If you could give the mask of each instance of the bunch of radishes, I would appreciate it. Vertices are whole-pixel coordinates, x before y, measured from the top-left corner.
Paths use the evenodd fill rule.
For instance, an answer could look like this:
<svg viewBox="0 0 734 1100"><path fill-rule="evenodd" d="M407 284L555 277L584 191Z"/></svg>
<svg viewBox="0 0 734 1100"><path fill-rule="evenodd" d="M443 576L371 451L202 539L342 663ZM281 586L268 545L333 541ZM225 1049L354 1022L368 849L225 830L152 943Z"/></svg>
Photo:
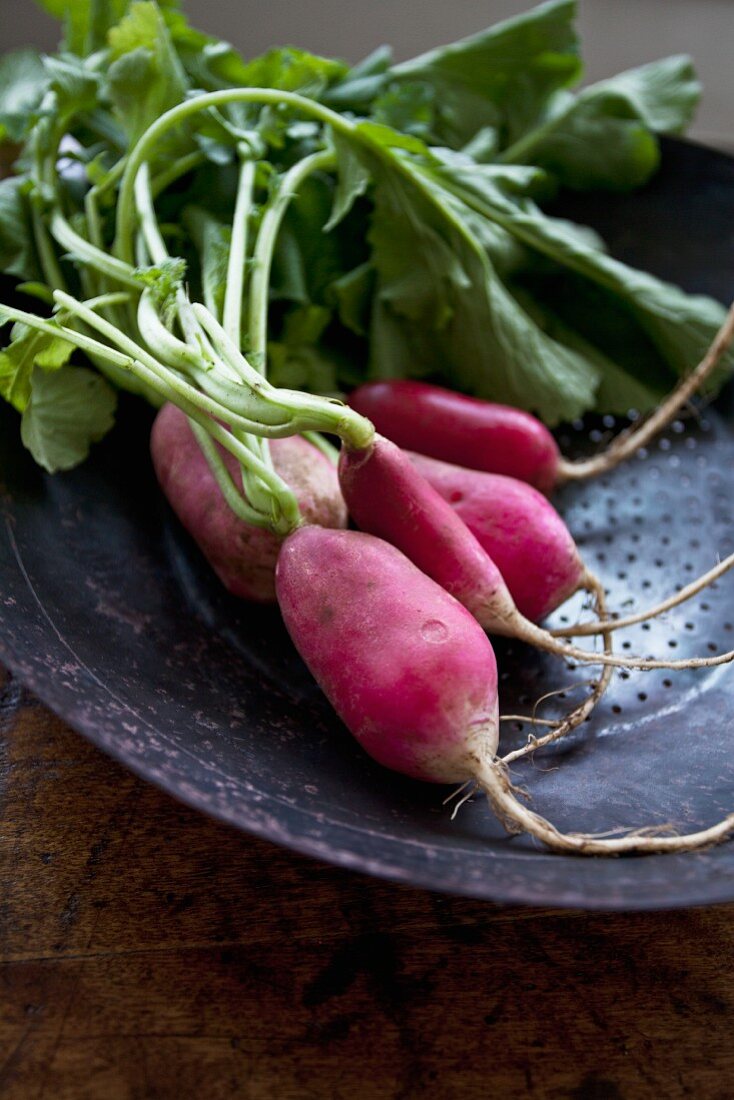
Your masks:
<svg viewBox="0 0 734 1100"><path fill-rule="evenodd" d="M587 569L563 520L542 493L570 476L591 476L636 450L674 415L696 385L691 375L653 418L590 462L576 466L562 459L551 433L530 415L418 383L376 383L359 388L349 402L383 431L362 447L343 445L337 470L327 454L297 435L271 444L274 467L296 494L304 521L284 538L247 524L229 508L183 412L167 404L156 418L151 445L157 476L169 501L228 589L251 600L277 600L292 640L340 717L371 756L396 771L433 783L474 784L484 791L509 832L528 832L555 850L603 855L690 850L724 838L734 829L734 814L706 830L688 835L654 835L647 829L614 837L563 834L516 799L504 761L497 758L499 715L496 659L486 632L513 637L564 657L601 664L604 668L589 697L543 738L534 739L512 759L565 734L585 719L606 688L613 666L693 668L730 662L734 653L682 661L659 661L617 656L612 651L612 631L675 606L730 567L731 558L657 607L626 619L609 620L601 584ZM599 620L551 634L537 623L581 588L593 593ZM604 651L592 654L561 639L558 634L602 634ZM731 335L732 314L706 364L706 374ZM347 511L360 531L347 529ZM232 477L238 464L226 455Z"/></svg>
<svg viewBox="0 0 734 1100"><path fill-rule="evenodd" d="M0 303L0 397L17 409L22 442L48 473L74 468L112 427L116 387L129 389L162 407L153 432L153 457L163 489L227 587L242 598L278 601L293 640L336 709L369 753L392 768L429 781L478 784L510 830L525 830L554 848L604 854L698 847L728 833L732 819L694 836L567 837L521 805L507 780L506 762L578 727L604 692L614 667L697 667L728 662L734 654L666 663L613 654L613 631L678 603L733 564L730 559L644 615L610 620L599 580L586 568L565 525L543 495L565 480L597 474L641 447L710 376L732 336L732 313L704 359L648 421L584 464L566 463L544 425L525 414L410 382L362 387L347 405L331 395L344 381L339 367L360 357L386 377L422 371L462 384L474 356L485 395L505 394L555 421L586 409L619 409L628 397L596 400L613 364L572 325L559 340L545 331L547 306L517 278L541 263L610 298L611 320L620 306L665 373L685 374L711 338L722 314L719 303L683 292L607 257L595 235L544 213L535 200L553 185L632 187L652 172L657 131L684 127L699 92L690 64L681 58L655 63L575 96L567 90L580 75L572 2L558 0L462 41L394 66L381 50L355 68L288 47L247 62L229 46L190 29L174 3L71 4L61 56L16 55L4 65L5 104L0 103L0 136L16 136L20 154L0 196L0 272L22 281L11 303ZM601 675L586 699L542 737L499 761L496 661L486 633L510 636L565 658L601 664ZM538 623L579 588L593 596L596 620L551 633ZM644 137L650 165L641 176L637 157L606 157L608 126ZM574 135L567 157L544 159L548 112ZM590 654L562 636L597 633L604 648ZM532 109L520 118L512 105L533 85ZM592 125L577 127L593 99ZM636 376L633 392L654 395ZM439 101L451 99L450 126ZM341 456L323 434L341 439Z"/></svg>

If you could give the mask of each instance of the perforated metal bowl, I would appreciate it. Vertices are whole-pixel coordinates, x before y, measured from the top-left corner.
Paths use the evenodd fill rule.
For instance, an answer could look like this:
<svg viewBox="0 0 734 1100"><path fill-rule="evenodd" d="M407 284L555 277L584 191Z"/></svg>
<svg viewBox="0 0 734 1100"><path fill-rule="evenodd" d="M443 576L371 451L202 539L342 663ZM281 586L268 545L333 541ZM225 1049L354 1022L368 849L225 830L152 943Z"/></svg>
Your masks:
<svg viewBox="0 0 734 1100"><path fill-rule="evenodd" d="M734 842L697 854L604 860L551 855L526 838L508 838L482 801L466 804L453 822L441 802L446 792L389 774L364 755L337 721L293 650L274 610L254 608L227 597L161 500L147 458L148 413L126 402L116 431L86 466L64 477L45 478L20 447L12 413L0 417L0 468L3 480L0 537L0 658L22 682L101 748L174 795L238 827L334 863L417 885L502 901L631 909L734 899ZM536 808L563 829L589 830L672 822L685 831L702 827L734 809L734 670L616 674L610 692L589 723L554 749L516 766L515 778L530 789ZM732 403L726 394L715 408L676 424L651 449L604 479L564 490L558 500L588 562L603 577L612 606L625 610L656 602L734 549L730 479L734 454ZM670 143L659 179L646 192L626 198L579 199L572 216L599 226L622 258L725 300L734 292L734 160L693 146ZM617 641L632 652L680 657L734 647L734 578L725 578L714 589L654 623L633 628ZM567 697L545 701L537 713L550 718L577 698L590 674L520 645L498 644L503 712L529 713L540 696L567 685ZM561 439L565 450L600 442L585 426ZM519 723L504 728L505 748L524 743L530 727ZM578 600L556 617L558 625L580 613ZM608 421L591 429L602 433L615 427Z"/></svg>

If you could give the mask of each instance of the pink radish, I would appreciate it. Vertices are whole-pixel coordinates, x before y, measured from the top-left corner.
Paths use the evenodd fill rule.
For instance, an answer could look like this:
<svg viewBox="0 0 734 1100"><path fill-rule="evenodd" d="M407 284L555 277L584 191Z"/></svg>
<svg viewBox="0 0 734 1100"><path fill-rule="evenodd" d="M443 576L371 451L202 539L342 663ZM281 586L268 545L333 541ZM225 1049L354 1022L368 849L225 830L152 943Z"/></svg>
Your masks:
<svg viewBox="0 0 734 1100"><path fill-rule="evenodd" d="M378 431L402 447L461 466L514 477L528 482L546 494L566 481L586 479L611 470L646 445L665 428L711 376L734 338L734 302L722 326L703 359L676 387L654 413L638 426L620 433L605 450L586 460L571 462L562 457L553 436L542 423L530 414L510 407L466 396L428 383L397 380L367 383L357 388L349 398L350 406L373 422Z"/></svg>
<svg viewBox="0 0 734 1100"><path fill-rule="evenodd" d="M598 580L588 574L568 528L548 500L530 485L511 478L463 468L415 454L409 454L412 464L453 508L500 570L520 614L537 623L581 587L594 590L598 610L604 617L596 622L579 623L553 631L554 637L605 633L608 645L612 631L652 618L689 599L734 566L734 554L729 557L658 605L612 621L606 617L603 597ZM607 665L591 693L552 732L540 737L532 736L524 747L509 755L510 762L561 738L588 718L609 684L612 667ZM535 568L528 568L528 562L535 562Z"/></svg>
<svg viewBox="0 0 734 1100"><path fill-rule="evenodd" d="M498 739L497 671L492 646L473 616L394 547L368 534L303 526L285 539L278 561L276 579L278 602L291 638L332 705L366 751L380 763L414 778L441 783L462 782L476 771L478 759L493 759Z"/></svg>
<svg viewBox="0 0 734 1100"><path fill-rule="evenodd" d="M461 519L412 464L408 455L383 437L376 436L375 441L364 450L343 450L339 466L340 484L350 513L359 527L392 543L404 552L411 560L468 608L488 632L516 638L550 652L579 661L634 668L697 668L727 663L734 658L734 651L708 658L668 661L615 656L609 652L593 654L561 641L529 620L519 612L499 569ZM526 559L526 568L536 569L541 548L536 546ZM598 581L587 571L584 583L593 591L598 590Z"/></svg>
<svg viewBox="0 0 734 1100"><path fill-rule="evenodd" d="M235 515L225 501L184 413L174 405L166 403L157 415L151 434L151 452L158 481L179 519L195 540L224 585L233 595L260 602L273 602L275 598L275 567L282 540L273 533L250 524ZM299 436L273 440L270 444L275 469L296 493L304 519L330 527L345 528L347 520L346 507L340 493L336 471L330 461L316 448ZM239 469L235 458L220 449L228 470L236 478Z"/></svg>
<svg viewBox="0 0 734 1100"><path fill-rule="evenodd" d="M364 384L351 393L349 403L355 410L372 421L379 432L403 448L465 467L508 475L529 483L544 492L550 492L558 482L561 456L554 438L545 426L530 414L517 409L469 397L424 382L396 380Z"/></svg>
<svg viewBox="0 0 734 1100"><path fill-rule="evenodd" d="M281 611L292 640L331 704L364 749L377 761L403 774L433 783L477 783L509 832L527 832L554 850L582 854L615 855L625 852L651 853L690 850L724 839L734 828L734 814L708 829L684 836L630 835L613 838L563 833L517 800L502 763L495 759L498 736L497 670L491 645L475 620L444 590L418 570L403 554L380 539L357 532L301 527L284 540L277 566L276 587Z"/></svg>
<svg viewBox="0 0 734 1100"><path fill-rule="evenodd" d="M572 536L563 520L546 498L531 486L516 479L457 466L410 452L411 462L463 521L499 569L519 612L532 622L539 622L580 589L593 590L599 602L599 580L586 569ZM554 637L585 636L618 630L656 617L690 599L734 567L734 553L658 604L614 620L583 622L553 630Z"/></svg>
<svg viewBox="0 0 734 1100"><path fill-rule="evenodd" d="M448 502L498 567L520 613L536 623L558 607L587 582L587 572L572 536L559 514L542 494L525 482L498 474L485 473L411 453L411 462L440 495ZM534 568L528 568L528 561L533 561Z"/></svg>
<svg viewBox="0 0 734 1100"><path fill-rule="evenodd" d="M340 484L351 515L359 527L398 546L417 566L463 603L487 631L531 641L546 633L525 620L519 612L497 565L452 508L417 470L405 451L378 435L374 444L364 451L342 450L339 470ZM550 650L566 652L566 647L548 636ZM534 569L534 563L526 560L526 569Z"/></svg>

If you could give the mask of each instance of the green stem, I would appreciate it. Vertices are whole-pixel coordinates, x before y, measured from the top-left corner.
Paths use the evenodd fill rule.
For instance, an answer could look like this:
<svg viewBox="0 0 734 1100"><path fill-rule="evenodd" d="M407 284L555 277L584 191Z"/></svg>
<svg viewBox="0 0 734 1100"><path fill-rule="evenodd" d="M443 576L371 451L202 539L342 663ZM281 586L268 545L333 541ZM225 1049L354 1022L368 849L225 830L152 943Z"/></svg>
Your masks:
<svg viewBox="0 0 734 1100"><path fill-rule="evenodd" d="M336 161L332 150L323 150L307 156L293 166L282 178L275 195L267 207L260 226L253 255L253 270L250 289L249 306L248 341L249 350L262 373L266 375L267 328L271 271L277 236L286 210L302 184L310 175L319 170L334 168Z"/></svg>
<svg viewBox="0 0 734 1100"><path fill-rule="evenodd" d="M314 101L292 92L263 88L233 88L208 93L185 101L170 109L154 122L141 137L130 154L121 185L117 212L116 255L129 263L133 261L136 213L135 206L135 180L139 170L146 161L154 156L163 136L186 119L202 111L236 102L290 106L348 136L354 136L355 125L343 116Z"/></svg>
<svg viewBox="0 0 734 1100"><path fill-rule="evenodd" d="M129 371L131 362L129 357L95 340L73 330L69 330L54 320L47 320L22 310L0 303L0 323L17 322L44 333L56 339L63 338L86 352L102 356L113 365Z"/></svg>
<svg viewBox="0 0 734 1100"><path fill-rule="evenodd" d="M252 204L256 166L249 155L249 150L240 150L240 155L245 158L241 164L230 248L229 252L223 313L223 327L233 346L239 349L241 341L242 305L245 275L249 221ZM256 479L248 477L243 470L243 488L254 506L264 510L268 505L268 492L266 487ZM241 441L248 447L265 463L274 469L268 442L258 437L241 435ZM244 378L245 374L239 368L247 363L241 355L221 360Z"/></svg>
<svg viewBox="0 0 734 1100"><path fill-rule="evenodd" d="M244 431L259 430L259 421L251 421L234 414L232 410L194 388L176 372L167 368L145 349L86 306L64 292L55 292L54 300L73 316L77 317L116 346L133 362L141 364L167 387L170 394L176 394L210 416L239 427ZM280 410L280 424L288 420L288 410Z"/></svg>
<svg viewBox="0 0 734 1100"><path fill-rule="evenodd" d="M81 259L88 266L119 283L140 291L140 284L134 275L134 267L117 259L88 241L73 229L59 209L53 212L51 219L51 232L58 243Z"/></svg>
<svg viewBox="0 0 734 1100"><path fill-rule="evenodd" d="M188 343L180 340L163 325L153 303L150 290L146 289L140 299L137 316L140 333L148 347L155 349L156 357L165 364L191 377L202 390L229 410L247 421L249 431L259 428L258 414L261 404L227 360L216 357L210 360Z"/></svg>
<svg viewBox="0 0 734 1100"><path fill-rule="evenodd" d="M91 0L89 12L87 16L87 26L84 47L84 57L94 53L102 44L103 33L101 29L106 27L106 19L108 0Z"/></svg>
<svg viewBox="0 0 734 1100"><path fill-rule="evenodd" d="M225 297L223 311L223 327L234 344L240 346L241 336L242 303L247 252L249 220L252 204L256 164L251 160L243 160L240 170L239 180L227 269Z"/></svg>
<svg viewBox="0 0 734 1100"><path fill-rule="evenodd" d="M163 324L156 309L151 289L146 287L138 304L137 316L138 326L141 336L148 346L155 349L158 358L168 365L185 372L192 370L211 371L213 360L206 359L201 349L197 349L189 343L179 339Z"/></svg>
<svg viewBox="0 0 734 1100"><path fill-rule="evenodd" d="M150 186L150 176L147 162L141 168L135 179L135 197L137 205L141 229L145 243L153 263L159 265L169 259L170 255L164 241L155 213Z"/></svg>
<svg viewBox="0 0 734 1100"><path fill-rule="evenodd" d="M238 443L236 448L230 446L225 437L232 438L230 433L222 429L223 435L218 431L219 427L211 418L208 409L201 407L200 395L191 387L174 376L175 386L169 385L169 378L151 369L143 362L68 326L44 319L20 309L0 304L0 322L19 322L55 338L63 338L84 352L93 360L99 359L118 369L137 378L164 400L177 404L187 415L196 418L240 460L244 448ZM220 410L230 422L242 424L243 430L271 438L280 438L297 434L301 428L293 418L271 426L237 417L224 410Z"/></svg>
<svg viewBox="0 0 734 1100"><path fill-rule="evenodd" d="M158 224L150 182L149 166L146 162L141 168L135 180L135 192L139 215L143 241L153 263L161 265L166 262L170 256ZM191 304L184 288L180 286L175 295L177 315L187 343L213 364L215 360L214 354L199 323L193 313Z"/></svg>
<svg viewBox="0 0 734 1100"><path fill-rule="evenodd" d="M199 303L193 303L192 308L206 330L218 355L226 359L240 359L246 374L246 384L263 400L262 413L266 423L274 416L288 414L298 433L311 430L321 431L340 436L350 449L361 450L369 446L374 439L375 431L371 422L337 399L321 397L298 391L274 388L250 365L213 316Z"/></svg>
<svg viewBox="0 0 734 1100"><path fill-rule="evenodd" d="M540 144L562 124L577 104L578 98L572 98L567 108L537 127L528 131L525 135L496 156L495 160L499 163L533 163L532 155Z"/></svg>
<svg viewBox="0 0 734 1100"><path fill-rule="evenodd" d="M94 311L100 310L103 311L109 307L128 303L130 299L130 293L126 291L117 291L113 292L106 292L93 297L87 298L84 303L86 307Z"/></svg>
<svg viewBox="0 0 734 1100"><path fill-rule="evenodd" d="M262 395L275 392L272 386L265 380L257 369L251 365L239 348L239 344L234 342L213 315L200 303L192 303L192 311L197 320L201 325L210 341L219 359L229 363L241 379L257 393Z"/></svg>
<svg viewBox="0 0 734 1100"><path fill-rule="evenodd" d="M293 529L301 523L297 505L291 492L279 476L213 418L221 415L221 411L209 408L205 399L194 389L171 373L160 369L160 365L141 349L142 357L118 352L77 332L10 307L0 306L0 317L21 322L55 337L62 337L88 353L97 355L119 368L133 372L165 399L174 403L185 412L188 417L196 421L243 465L261 480L269 489L287 523L285 532ZM90 309L61 292L54 296L64 306L76 314L91 327L110 327Z"/></svg>
<svg viewBox="0 0 734 1100"><path fill-rule="evenodd" d="M151 179L151 191L154 199L158 196L176 181L206 161L206 156L202 153L198 151L186 155L173 162L168 168L164 169Z"/></svg>
<svg viewBox="0 0 734 1100"><path fill-rule="evenodd" d="M303 437L321 452L334 466L338 465L340 451L332 444L319 432L306 431L302 433Z"/></svg>
<svg viewBox="0 0 734 1100"><path fill-rule="evenodd" d="M148 374L142 364L137 364L129 357L74 329L62 326L17 309L0 304L0 323L6 321L18 321L37 331L43 332L55 338L61 337L85 353L92 363L118 386L143 395L151 404L158 405L171 398L167 391L162 391L160 382Z"/></svg>
<svg viewBox="0 0 734 1100"><path fill-rule="evenodd" d="M100 250L104 249L104 241L98 207L98 199L117 184L124 171L125 161L123 157L112 167L100 183L90 188L85 197L85 213L91 242Z"/></svg>
<svg viewBox="0 0 734 1100"><path fill-rule="evenodd" d="M96 188L91 188L87 193L84 200L87 230L90 241L96 248L102 250L104 246L102 227L97 204L97 195Z"/></svg>
<svg viewBox="0 0 734 1100"><path fill-rule="evenodd" d="M32 223L35 241L45 280L48 285L54 289L65 289L66 281L63 274L41 213L34 205L32 212Z"/></svg>
<svg viewBox="0 0 734 1100"><path fill-rule="evenodd" d="M227 468L208 431L194 421L189 421L193 432L223 496L228 505L239 518L252 525L273 530L277 534L287 534L301 524L296 498L286 484L282 481L282 489L277 498L270 496L269 501L277 500L279 515L267 514L251 506L237 489Z"/></svg>
<svg viewBox="0 0 734 1100"><path fill-rule="evenodd" d="M166 262L170 257L156 217L150 183L149 167L147 163L141 167L135 180L135 193L143 238L153 263L161 265ZM202 351L205 357L209 357L210 348L203 332L193 312L191 303L184 289L180 287L176 293L176 304L178 316L187 342Z"/></svg>

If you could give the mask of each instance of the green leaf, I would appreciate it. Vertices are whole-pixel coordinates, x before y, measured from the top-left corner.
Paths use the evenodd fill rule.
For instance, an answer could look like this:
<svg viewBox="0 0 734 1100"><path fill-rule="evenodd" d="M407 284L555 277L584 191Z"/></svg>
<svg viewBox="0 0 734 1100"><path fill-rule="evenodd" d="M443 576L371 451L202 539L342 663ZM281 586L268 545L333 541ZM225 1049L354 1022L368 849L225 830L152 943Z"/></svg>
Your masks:
<svg viewBox="0 0 734 1100"><path fill-rule="evenodd" d="M94 52L104 46L108 29L122 18L128 6L130 0L37 0L41 7L57 18L63 21L65 29L64 48L75 54L82 55Z"/></svg>
<svg viewBox="0 0 734 1100"><path fill-rule="evenodd" d="M44 332L40 332L23 325L16 324L13 328L11 342L0 354L0 395L20 412L24 411L28 404L31 394L31 379L36 366L48 371L58 370L67 363L73 351L73 346L61 337L54 337Z"/></svg>
<svg viewBox="0 0 734 1100"><path fill-rule="evenodd" d="M375 273L371 264L366 262L359 265L331 283L327 290L327 300L335 305L341 323L357 336L367 336L369 327L369 318L375 286Z"/></svg>
<svg viewBox="0 0 734 1100"><path fill-rule="evenodd" d="M638 118L649 128L659 133L681 133L692 121L701 96L701 86L690 58L685 55L675 55L626 71L587 89L584 94L588 97L615 95L622 97L633 107Z"/></svg>
<svg viewBox="0 0 734 1100"><path fill-rule="evenodd" d="M630 116L627 104L617 99L599 100L580 100L563 125L549 135L531 155L532 160L539 162L557 177L564 186L579 190L602 188L623 191L632 190L646 182L658 168L660 159L658 139L637 119Z"/></svg>
<svg viewBox="0 0 734 1100"><path fill-rule="evenodd" d="M170 257L158 265L137 268L134 273L135 278L142 286L151 290L154 302L158 310L165 315L169 314L173 307L178 290L182 287L186 274L187 265L184 259Z"/></svg>
<svg viewBox="0 0 734 1100"><path fill-rule="evenodd" d="M228 265L232 231L231 226L227 226L204 208L190 205L183 210L183 223L189 231L198 254L199 264L199 277L203 299L218 317L222 316L226 291Z"/></svg>
<svg viewBox="0 0 734 1100"><path fill-rule="evenodd" d="M392 52L390 47L384 45L379 47L347 72L343 78L329 88L323 96L324 102L337 110L363 114L367 113L374 102L383 92L389 84L389 71L392 61Z"/></svg>
<svg viewBox="0 0 734 1100"><path fill-rule="evenodd" d="M437 110L435 89L425 82L393 81L372 103L372 115L375 121L405 133L427 140L433 132Z"/></svg>
<svg viewBox="0 0 734 1100"><path fill-rule="evenodd" d="M185 97L188 87L186 74L178 57L167 26L160 9L152 0L136 0L120 23L111 29L108 36L112 62L107 74L108 91L118 118L131 142L135 142L158 117Z"/></svg>
<svg viewBox="0 0 734 1100"><path fill-rule="evenodd" d="M338 179L331 214L324 228L324 232L328 232L335 228L350 211L355 201L365 193L370 183L370 175L360 159L354 151L351 143L344 140L341 136L334 134L333 139L338 161Z"/></svg>
<svg viewBox="0 0 734 1100"><path fill-rule="evenodd" d="M340 62L327 59L293 47L276 48L246 63L225 44L213 43L201 53L193 69L202 87L207 88L238 86L274 88L318 99L331 84L347 72L347 66ZM277 150L283 148L295 122L296 127L313 129L313 122L304 122L302 114L282 105L275 107L252 104L230 104L223 112L233 123L235 129L249 136L256 129L262 139ZM207 65L209 71L202 71L202 66Z"/></svg>
<svg viewBox="0 0 734 1100"><path fill-rule="evenodd" d="M365 258L364 234L361 219L356 232L353 226L343 232L324 233L324 228L330 217L333 206L333 185L326 177L311 176L303 185L287 210L278 237L274 258L271 282L271 298L288 300L304 304L324 305L326 290L343 272Z"/></svg>
<svg viewBox="0 0 734 1100"><path fill-rule="evenodd" d="M360 137L365 139L370 145L389 150L399 150L421 156L428 160L432 160L431 151L423 140L414 135L402 133L392 127L385 124L368 120L357 124L354 132Z"/></svg>
<svg viewBox="0 0 734 1100"><path fill-rule="evenodd" d="M323 307L311 305L294 307L286 316L279 339L268 343L268 360L270 380L277 387L303 389L317 393L334 392L337 388L338 365L323 345L319 346L321 338L331 320L331 311Z"/></svg>
<svg viewBox="0 0 734 1100"><path fill-rule="evenodd" d="M568 292L567 324L574 314L588 322L587 340L597 346L603 337L608 352L611 340L618 340L618 349L608 356L615 359L629 345L633 350L633 372L643 369L642 380L652 369L657 371L655 382L665 382L665 369L680 377L692 369L703 357L725 317L725 310L718 302L700 295L689 295L677 287L621 263L596 247L595 236L584 233L571 223L545 215L530 198L514 194L498 184L492 166L471 167L457 163L433 171L434 179L442 179L453 194L517 239L521 243L552 263L557 285ZM734 362L733 352L725 358L724 373ZM583 310L583 302L592 294L592 304Z"/></svg>
<svg viewBox="0 0 734 1100"><path fill-rule="evenodd" d="M288 47L270 49L265 54L246 63L234 74L243 86L270 87L310 95L315 98L327 87L344 76L348 70L348 66L342 62L322 57L294 47Z"/></svg>
<svg viewBox="0 0 734 1100"><path fill-rule="evenodd" d="M81 55L100 47L104 41L103 35L99 36L97 24L102 17L102 3L98 0L44 0L37 0L38 4L53 16L64 23L64 34L63 47L71 52ZM126 0L113 0L108 6L116 13L117 19L121 16L126 6Z"/></svg>
<svg viewBox="0 0 734 1100"><path fill-rule="evenodd" d="M47 305L52 306L54 302L52 290L44 283L31 281L16 285L15 292L24 294L37 299L43 302Z"/></svg>
<svg viewBox="0 0 734 1100"><path fill-rule="evenodd" d="M55 94L55 106L54 113L68 116L87 111L92 111L96 107L100 89L100 78L98 72L91 69L86 61L75 56L66 54L52 57L47 56L43 57L43 66L47 77L48 85Z"/></svg>
<svg viewBox="0 0 734 1100"><path fill-rule="evenodd" d="M441 139L454 148L462 147L483 126L492 125L501 130L504 144L513 142L541 119L551 94L576 82L581 74L581 64L577 54L577 40L573 25L576 8L574 0L551 0L527 12L453 44L430 51L414 59L394 66L391 71L392 78L414 82L420 80L430 84L441 107Z"/></svg>
<svg viewBox="0 0 734 1100"><path fill-rule="evenodd" d="M37 280L40 276L33 240L33 233L31 223L30 205L28 197L29 182L22 177L11 177L0 181L0 270L5 274L28 280Z"/></svg>
<svg viewBox="0 0 734 1100"><path fill-rule="evenodd" d="M39 108L48 85L48 81L40 55L33 49L24 49L0 57L0 142L7 140L19 141L23 138Z"/></svg>
<svg viewBox="0 0 734 1100"><path fill-rule="evenodd" d="M36 367L33 372L30 400L21 419L21 437L24 445L32 454L35 460L50 473L69 469L79 464L87 457L91 444L101 439L113 427L116 396L111 387L97 374L85 368L65 366L51 374Z"/></svg>
<svg viewBox="0 0 734 1100"><path fill-rule="evenodd" d="M499 150L500 136L496 126L482 126L463 148L461 152L470 157L477 163L483 163L494 160Z"/></svg>
<svg viewBox="0 0 734 1100"><path fill-rule="evenodd" d="M449 226L443 226L416 190L394 173L384 172L376 187L375 206L370 232L372 248L372 261L379 275L379 295L382 301L390 304L393 312L437 331L443 329L453 314L453 301L457 291L471 289L471 279L464 266Z"/></svg>
<svg viewBox="0 0 734 1100"><path fill-rule="evenodd" d="M228 44L193 31L178 13L166 13L166 21L185 70L197 88L208 91L231 87L268 87L299 93L317 99L348 71L347 65L292 47L276 48L259 57L247 62ZM210 134L211 120L201 120L198 129L201 135L197 138L211 158L226 162L228 144L240 142L242 133L252 142L253 131L257 130L261 138L277 149L285 144L285 135L294 117L302 124L302 117L289 110L275 110L251 104L231 104L216 114L221 124ZM212 145L211 138L221 141L225 137L221 150ZM229 139L222 132L222 126L231 130Z"/></svg>
<svg viewBox="0 0 734 1100"><path fill-rule="evenodd" d="M268 358L270 378L275 386L286 389L299 389L318 394L331 394L338 390L339 361L331 357L324 346L308 345L293 347L277 342L270 342L268 346Z"/></svg>
<svg viewBox="0 0 734 1100"><path fill-rule="evenodd" d="M601 316L593 295L584 294L577 281L563 278L556 281L556 291L561 290L561 296L548 293L548 280L539 284L531 281L532 290L540 292L540 297L527 294L523 287L513 286L513 292L540 327L557 341L581 354L598 368L600 379L595 401L596 410L625 416L630 410L644 411L655 407L670 389L670 380L661 369L660 360L640 337L640 332L630 334L629 324L619 324L618 309ZM601 326L613 329L612 338L607 342L599 330ZM601 347L608 343L610 354L605 354ZM550 305L560 306L560 313ZM608 315L609 325L603 325ZM618 356L616 362L610 355ZM564 310L566 304L571 308Z"/></svg>
<svg viewBox="0 0 734 1100"><path fill-rule="evenodd" d="M58 195L70 224L86 233L82 207L88 179L101 186L132 142L167 108L204 89L265 86L299 92L345 112L354 126L351 140L289 108L236 104L203 114L166 136L156 151L161 167L199 146L209 158L155 200L163 231L189 259L192 290L220 313L225 291L231 213L237 184L236 149L245 140L258 163L252 220L255 227L271 183L308 152L335 144L338 173L320 172L306 182L288 208L278 235L270 285L270 368L283 383L324 390L364 375L367 345L373 376L421 376L534 410L552 423L591 408L649 403L696 361L724 313L714 302L690 296L612 260L592 232L544 215L539 207L555 185L628 187L647 179L658 162L657 133L680 131L690 119L699 89L688 59L673 58L636 69L572 95L567 91L580 77L572 0L553 0L482 33L395 66L384 49L353 68L288 46L247 62L230 46L190 28L174 2L145 0L43 0L67 22L67 52L47 63L42 78L53 93L42 106L23 98L31 80L22 72L0 89L0 128L27 127L28 110L42 111L40 158L50 155L60 132L76 143L63 153L82 178L64 170ZM0 266L27 280L38 279L29 214L30 181L0 185ZM18 356L21 348L4 352L3 386L16 405L33 406L30 384L49 349ZM140 273L165 309L184 276L184 269L164 265ZM110 185L98 204L102 240L110 239L117 190ZM49 169L34 187L54 202Z"/></svg>
<svg viewBox="0 0 734 1100"><path fill-rule="evenodd" d="M655 132L676 133L682 131L692 119L700 94L700 86L688 57L675 56L628 71L584 89L577 96L563 95L556 97L551 116L534 131L528 133L503 154L502 159L540 164L555 174L564 185L578 189L601 187L619 190L630 190L646 182L659 166L659 149Z"/></svg>
<svg viewBox="0 0 734 1100"><path fill-rule="evenodd" d="M371 232L372 260L378 276L371 332L371 376L430 376L477 395L535 411L551 424L575 416L592 406L599 379L598 367L581 354L546 335L512 295L464 218L465 207L422 175L423 170L405 157L400 175L383 164L376 166L376 203Z"/></svg>

